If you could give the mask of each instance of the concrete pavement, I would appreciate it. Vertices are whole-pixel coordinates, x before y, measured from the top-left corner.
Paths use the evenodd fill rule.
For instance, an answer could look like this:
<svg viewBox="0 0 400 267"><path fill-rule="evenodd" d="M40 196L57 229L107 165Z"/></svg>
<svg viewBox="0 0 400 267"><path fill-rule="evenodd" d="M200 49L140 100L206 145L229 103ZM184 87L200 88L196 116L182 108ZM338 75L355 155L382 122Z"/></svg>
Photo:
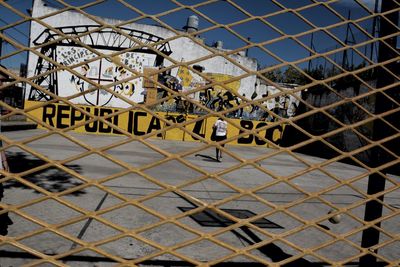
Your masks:
<svg viewBox="0 0 400 267"><path fill-rule="evenodd" d="M229 264L259 263L263 261L275 262L300 254L299 249L279 241L249 251L249 255L235 256L235 252L212 241L219 240L240 250L262 241L271 239L271 235L280 235L300 248L306 247L314 250L316 254L334 261L348 262L360 252L355 246L360 244L361 232L348 234L362 226L364 206L355 207L365 196L368 176L365 169L341 163L335 163L313 170L300 160L284 151L274 156L260 161L255 165L244 165L239 168L229 169L240 163L236 158L251 159L277 152L273 149L238 146L226 146L231 155L224 153L223 162L219 163L196 154L215 156L214 148L206 148L200 143L150 139L149 143L163 150L164 155L145 145L135 141L104 151L120 162L113 162L95 153L63 164L92 185L72 191L74 187L86 185L84 181L58 168L49 168L24 176L27 180L51 193L60 194L59 199L54 196L39 202L34 202L45 195L14 180L5 182L5 195L2 201L20 210L8 213L14 224L9 227L9 238L46 255L56 255L75 250L72 256L65 257L63 262L70 266L114 266L118 261L138 259L152 254L140 266L190 266L187 259L177 258L167 253L157 254L163 247L176 247L176 251L187 258L203 262L208 262L226 256ZM393 192L385 196L384 216L388 216L381 226L385 234L381 234L381 242L388 242L378 253L388 262L398 260L399 242L390 243L391 235L398 235L400 220L398 213L400 203L399 178L390 174L391 179L398 184L387 183L387 188L393 188ZM243 218L252 214L260 215L259 228L236 227L231 231L221 232L224 227L231 225L232 221L218 221L215 214L205 212L198 217L188 216L165 222L165 220L196 207L196 201L209 204L219 203L218 208L228 212L241 210ZM24 145L50 159L62 161L84 153L86 149L56 134ZM11 172L19 173L43 165L44 161L15 146L6 150ZM11 245L4 239L0 245L0 266L18 266L34 262L35 258L32 254ZM96 149L124 140L124 137L89 135L70 133L74 139ZM27 130L1 133L9 139L21 141L36 135L44 134L45 130ZM331 208L330 204L350 210L343 215L339 224L333 224L323 219ZM352 184L356 189L344 185L301 202L307 196L351 179L357 176L361 178ZM79 250L80 245L66 235L87 242L95 242L104 255L88 250ZM306 263L317 263L323 266L321 258L303 254L295 261L298 265ZM324 159L297 154L295 155L313 166L323 163ZM200 150L183 156L184 164L177 159L165 161L166 156L190 151L196 148ZM267 184L272 184L251 194L239 195L238 189L249 190ZM84 218L78 208L88 213L96 212L97 218ZM162 191L164 186L180 186L188 185L171 192ZM189 243L201 235L213 234L213 238ZM53 231L45 231L44 223L54 227ZM337 241L321 249L317 248L329 241ZM133 166L136 173L128 172L125 166ZM319 223L308 226L304 225L307 220ZM203 176L205 172L215 175L207 178ZM332 179L326 172L333 174L339 181ZM179 247L182 242L189 242L187 246ZM191 169L191 165L198 167L201 171ZM30 236L31 231L38 231L36 235ZM152 166L157 160L162 163ZM118 257L110 259L109 254ZM33 221L23 216L33 217Z"/></svg>
<svg viewBox="0 0 400 267"><path fill-rule="evenodd" d="M0 132L13 131L17 131L35 129L37 128L37 123L36 123L32 121L27 121L26 117L23 115L14 115L4 119L0 120Z"/></svg>

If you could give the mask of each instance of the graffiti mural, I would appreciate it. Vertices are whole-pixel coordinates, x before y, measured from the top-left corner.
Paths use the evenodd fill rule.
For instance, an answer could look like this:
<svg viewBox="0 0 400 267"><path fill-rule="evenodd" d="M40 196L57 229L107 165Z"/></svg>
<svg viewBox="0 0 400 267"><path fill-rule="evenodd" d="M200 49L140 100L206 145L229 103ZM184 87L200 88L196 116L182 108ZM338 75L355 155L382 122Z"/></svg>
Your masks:
<svg viewBox="0 0 400 267"><path fill-rule="evenodd" d="M215 111L221 111L234 109L232 112L226 113L226 117L254 120L275 121L277 117L273 113L280 117L287 118L294 116L300 101L301 93L297 92L293 94L280 94L281 90L273 86L263 86L255 87L250 97L245 94L239 94L240 80L236 80L232 82L226 82L234 79L234 76L225 74L204 72L203 74L207 79L201 77L187 68L182 66L178 69L176 77L169 74L160 74L158 81L173 91L184 93L203 86L205 89L189 95L185 98L179 96L171 97L171 93L159 87L159 98L169 98L155 107L156 111L173 112L178 112L188 114L203 114L207 113L201 106ZM235 109L240 104L250 100L257 100L267 99L263 101L258 101L259 105L251 104ZM296 85L279 84L287 90L296 89ZM214 81L224 83L224 85L206 86ZM189 99L199 103L200 107L193 104L186 100Z"/></svg>
<svg viewBox="0 0 400 267"><path fill-rule="evenodd" d="M199 115L193 115L174 113L156 112L157 116L141 110L132 110L107 118L108 123L97 121L86 123L91 117L68 105L52 103L29 111L28 113L43 123L38 125L39 128L47 129L45 125L62 129L74 126L73 131L81 133L99 134L119 136L123 135L127 133L136 136L141 136L153 133L152 138L171 140L188 141L198 141L201 139L211 141L212 127L217 119L216 117L210 117L185 125L185 131L177 127L166 129L170 125L159 118L163 118L169 122L176 123L180 123L197 119ZM270 141L276 145L280 144L285 125L275 125L277 126L259 130L257 135L251 134L230 141L229 144L249 146L257 146L272 147L266 140ZM235 125L238 125L248 130L259 129L269 125L267 122L261 121L238 119L232 119L233 123L228 123L228 137L240 135L244 132ZM82 106L78 106L94 116L105 116L122 110L120 108L116 108L89 106ZM34 101L27 101L26 107L29 108L38 104ZM195 136L189 133L197 134Z"/></svg>
<svg viewBox="0 0 400 267"><path fill-rule="evenodd" d="M263 101L261 105L272 112L280 117L287 118L293 117L296 113L301 97L301 92L297 92L289 94L280 94L281 90L273 86L266 86L265 92L261 97L268 97L269 100ZM269 113L265 112L262 116L266 121L273 121L277 119ZM281 87L287 90L294 89L297 87L294 85L279 84ZM274 97L274 95L278 95Z"/></svg>
<svg viewBox="0 0 400 267"><path fill-rule="evenodd" d="M102 28L96 25L89 25L85 26L72 26L58 27L56 32L49 29L44 30L37 36L31 36L35 38L32 44L42 46L40 53L61 65L72 68L76 73L62 68L42 57L38 57L32 53L29 54L29 68L34 69L35 75L40 77L33 81L41 88L27 87L27 100L41 101L53 99L52 94L64 97L68 97L80 93L84 93L72 99L72 103L96 106L121 107L128 107L132 105L121 97L125 98L136 103L140 103L144 101L145 90L143 84L143 79L140 75L146 67L157 67L163 64L164 58L155 51L147 47L140 47L133 49L137 44L135 40L151 44L155 44L154 48L165 55L170 55L172 52L168 42L156 44L164 39L157 36L143 32L125 28L118 29L126 35L112 29ZM66 36L73 36L88 47L80 47L73 39L61 38L59 32ZM93 32L78 38L79 33ZM129 52L117 53L128 48ZM98 85L107 87L107 90L101 89ZM44 46L48 41L53 44ZM109 88L105 85L113 83ZM99 55L107 56L99 58Z"/></svg>
<svg viewBox="0 0 400 267"><path fill-rule="evenodd" d="M146 60L150 60L144 54L129 52L117 57L114 57L112 61L106 58L87 63L75 69L81 76L75 75L67 71L62 71L58 73L58 81L64 85L64 89L58 93L62 96L67 96L75 93L84 92L93 88L93 85L83 79L82 76L90 80L95 84L105 85L109 83L119 82L109 89L116 93L114 94L102 89L93 90L83 95L75 100L79 103L84 103L96 106L103 106L107 105L115 98L121 95L136 102L142 101L142 78L134 78L135 74L123 67L125 65L139 73L143 72L143 66ZM68 50L61 48L57 55L61 59L63 64L67 63L78 54L86 55L74 61L75 64L87 61L87 59L97 57L83 48L69 48ZM119 105L114 100L113 106ZM72 85L76 91L73 92Z"/></svg>
<svg viewBox="0 0 400 267"><path fill-rule="evenodd" d="M213 87L205 85L215 82L224 82L234 78L234 76L225 74L215 73L204 73L202 74L208 78L206 79L188 69L187 67L181 66L177 71L177 76L172 76L169 74L160 75L159 80L164 85L173 91L185 93L204 86L206 89L189 94L185 98L177 97L172 98L162 103L155 108L160 111L179 112L197 114L206 113L206 111L201 108L193 104L186 100L189 99L197 102L203 106L213 110L220 111L229 109L241 103L240 100L233 92L237 93L240 87L240 81L236 81L228 83L224 86L217 85ZM171 95L167 91L160 88L160 97L163 98ZM234 111L230 116L239 117L238 112Z"/></svg>
<svg viewBox="0 0 400 267"><path fill-rule="evenodd" d="M261 85L259 80L234 79L241 73L235 71L229 66L229 73L220 73L212 62L205 62L205 67L198 65L191 66L198 71L193 71L183 64L176 68L160 73L160 69L171 62L164 62L164 55L169 56L173 53L168 42L163 42L163 38L141 31L125 28L118 28L124 35L112 29L104 28L94 25L86 26L70 26L58 27L56 32L45 28L38 36L32 35L34 45L40 46L40 52L60 65L71 68L75 71L62 68L45 58L29 53L29 69L33 69L37 78L32 81L40 87L27 86L26 96L27 100L38 101L50 101L55 95L67 98L76 95L71 101L76 104L93 106L123 108L130 107L132 102L149 104L150 108L156 111L198 115L208 113L205 109L219 111L231 110L224 114L228 117L253 120L274 121L277 117L271 115L271 111L281 117L293 117L300 101L295 97L291 95L277 95L281 92L273 86ZM85 44L85 47L77 45L75 40L67 38L60 38L60 32L66 36L71 36ZM140 46L136 49L133 48L138 44L135 40L151 45L152 48ZM256 100L257 104L244 105L250 100ZM186 94L185 97L172 95L173 92ZM130 52L117 53L126 49ZM152 78L142 78L143 74ZM92 32L88 35L82 34ZM235 108L240 105L244 107ZM185 60L182 56L181 61Z"/></svg>

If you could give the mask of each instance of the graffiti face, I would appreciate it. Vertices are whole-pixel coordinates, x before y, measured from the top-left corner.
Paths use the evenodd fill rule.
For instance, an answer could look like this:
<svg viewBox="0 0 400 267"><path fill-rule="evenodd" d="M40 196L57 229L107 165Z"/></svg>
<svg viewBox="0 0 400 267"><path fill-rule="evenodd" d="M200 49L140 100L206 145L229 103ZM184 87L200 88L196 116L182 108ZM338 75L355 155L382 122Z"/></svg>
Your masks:
<svg viewBox="0 0 400 267"><path fill-rule="evenodd" d="M132 52L121 53L116 56L102 58L98 58L100 54L107 55L116 54L116 51L105 50L97 49L98 54L92 52L83 47L61 46L55 47L55 60L65 66L72 67L74 72L66 70L58 71L54 78L48 86L49 90L62 97L67 97L80 93L80 95L72 99L73 102L79 104L87 104L97 106L127 107L131 105L128 100L135 102L142 102L144 98L143 78L139 76L143 71L144 67L153 66L155 62L156 55L152 54ZM28 99L35 100L40 100L44 97L37 96L36 91L32 88ZM74 67L76 65L80 66Z"/></svg>
<svg viewBox="0 0 400 267"><path fill-rule="evenodd" d="M96 105L103 106L107 104L113 97L113 95L105 90L101 89L95 89L97 84L105 85L104 84L112 82L112 79L108 79L108 77L101 73L104 59L100 59L86 64L79 68L78 67L78 72L82 75L76 75L72 74L70 79L70 83L73 84L77 92L85 92L82 96L84 98L85 102L91 105Z"/></svg>
<svg viewBox="0 0 400 267"><path fill-rule="evenodd" d="M130 72L127 68L133 69L133 71L142 72L143 70L143 62L144 58L142 54L130 52L112 58L112 60L104 58L98 60L90 61L90 58L96 57L92 54L88 53L83 53L83 48L77 48L66 54L73 58L71 59L66 58L63 62L71 62L75 58L74 55L80 60L84 60L89 62L76 69L81 75L76 75L72 74L69 80L70 84L74 85L77 92L87 92L82 96L86 103L97 106L106 106L114 97L118 98L118 94L128 98L135 98L135 88L142 83L141 78L133 79L134 73ZM110 90L99 89L94 89L97 85L95 84L106 85L110 83L116 83L108 89ZM61 53L61 54L65 59L65 54Z"/></svg>
<svg viewBox="0 0 400 267"><path fill-rule="evenodd" d="M125 80L129 80L131 76L127 70L121 66L119 66L114 68L114 72L112 74L114 83L115 82L121 82L113 87L115 93L122 95L129 97L130 97L134 94L135 90L135 86L134 82L128 81L129 82L124 82Z"/></svg>

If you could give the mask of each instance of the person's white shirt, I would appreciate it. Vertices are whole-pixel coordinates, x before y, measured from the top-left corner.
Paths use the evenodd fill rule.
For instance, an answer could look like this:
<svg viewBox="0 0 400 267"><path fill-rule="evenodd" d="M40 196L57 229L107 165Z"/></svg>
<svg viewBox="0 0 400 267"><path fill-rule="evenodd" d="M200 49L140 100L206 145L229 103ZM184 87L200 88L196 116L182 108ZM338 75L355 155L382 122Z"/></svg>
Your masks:
<svg viewBox="0 0 400 267"><path fill-rule="evenodd" d="M216 127L216 136L225 136L227 133L227 122L219 119L215 122L214 126Z"/></svg>

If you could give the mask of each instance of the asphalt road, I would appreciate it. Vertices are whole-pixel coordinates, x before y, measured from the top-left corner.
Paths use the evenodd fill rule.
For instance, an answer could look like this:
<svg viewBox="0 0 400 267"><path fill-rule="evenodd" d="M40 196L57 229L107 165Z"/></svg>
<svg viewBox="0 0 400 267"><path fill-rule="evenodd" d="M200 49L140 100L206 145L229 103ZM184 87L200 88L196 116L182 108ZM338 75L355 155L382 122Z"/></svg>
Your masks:
<svg viewBox="0 0 400 267"><path fill-rule="evenodd" d="M71 266L114 266L119 262L130 260L141 266L187 266L197 262L212 262L224 257L224 262L246 266L250 262L262 264L289 259L294 260L294 266L305 266L313 262L325 266L326 260L345 263L356 261L355 257L359 252L364 205L358 205L365 200L368 174L365 169L337 162L327 165L324 159L259 147L227 146L221 163L213 160L215 149L196 142L183 142L152 139L146 144L136 141L124 142L125 138L71 133L72 141L56 134L27 143L27 138L44 134L44 130L28 130L1 133L6 137L20 143L5 150L12 173L19 173L34 189L14 179L4 182L5 190L2 202L10 206L9 216L13 222L6 238L0 236L0 266L18 266L36 263L38 259L35 253L59 258L66 253L59 261ZM399 235L400 223L399 209L400 203L399 177L388 175L387 189L392 189L385 197L380 247L378 254L387 262L399 261L400 242L393 242L393 236ZM214 205L224 212L216 213L211 209L189 215L183 213L205 205ZM341 209L340 222L336 224L330 223L328 213L334 206ZM257 215L253 224L235 225L229 215L244 219ZM43 167L46 159L54 160L61 165ZM101 254L83 247L88 243L101 250ZM167 248L176 251L180 257L167 253ZM25 150L26 146L39 154L34 155ZM301 253L300 248L308 248L307 253ZM282 239L269 242L273 236ZM105 157L96 152L104 151ZM29 172L34 168L38 168L36 172ZM86 147L78 146L81 141ZM122 145L109 147L118 143Z"/></svg>

